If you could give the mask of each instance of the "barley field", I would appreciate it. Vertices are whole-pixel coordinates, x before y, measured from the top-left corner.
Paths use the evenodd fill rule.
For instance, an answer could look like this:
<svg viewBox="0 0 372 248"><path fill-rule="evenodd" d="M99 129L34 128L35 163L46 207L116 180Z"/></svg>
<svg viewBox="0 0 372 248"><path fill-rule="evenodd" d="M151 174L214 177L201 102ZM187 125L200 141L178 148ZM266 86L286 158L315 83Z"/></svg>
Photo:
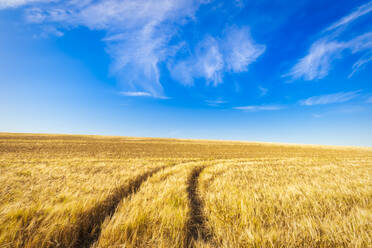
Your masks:
<svg viewBox="0 0 372 248"><path fill-rule="evenodd" d="M49 135L0 133L0 247L72 247L242 247L372 247L372 148L365 148L217 141L120 137L64 135Z"/></svg>

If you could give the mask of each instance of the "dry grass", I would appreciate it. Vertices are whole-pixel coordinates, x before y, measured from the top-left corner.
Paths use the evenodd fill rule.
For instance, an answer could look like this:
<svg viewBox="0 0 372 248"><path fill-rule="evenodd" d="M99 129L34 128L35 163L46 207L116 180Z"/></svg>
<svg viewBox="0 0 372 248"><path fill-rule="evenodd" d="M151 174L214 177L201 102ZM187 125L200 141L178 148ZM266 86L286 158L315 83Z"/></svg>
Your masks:
<svg viewBox="0 0 372 248"><path fill-rule="evenodd" d="M372 247L372 149L364 148L288 145L237 142L86 136L13 134L2 133L0 140L0 247Z"/></svg>

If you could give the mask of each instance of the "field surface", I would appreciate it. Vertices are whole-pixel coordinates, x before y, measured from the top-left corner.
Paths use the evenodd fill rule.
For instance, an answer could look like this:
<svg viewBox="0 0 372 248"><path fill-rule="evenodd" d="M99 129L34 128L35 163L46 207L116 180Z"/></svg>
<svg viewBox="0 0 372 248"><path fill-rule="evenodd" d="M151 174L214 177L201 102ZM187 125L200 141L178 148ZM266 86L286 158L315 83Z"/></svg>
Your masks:
<svg viewBox="0 0 372 248"><path fill-rule="evenodd" d="M0 248L11 247L72 247L223 247L372 247L372 148L363 148L213 141L90 136L19 134L0 133Z"/></svg>

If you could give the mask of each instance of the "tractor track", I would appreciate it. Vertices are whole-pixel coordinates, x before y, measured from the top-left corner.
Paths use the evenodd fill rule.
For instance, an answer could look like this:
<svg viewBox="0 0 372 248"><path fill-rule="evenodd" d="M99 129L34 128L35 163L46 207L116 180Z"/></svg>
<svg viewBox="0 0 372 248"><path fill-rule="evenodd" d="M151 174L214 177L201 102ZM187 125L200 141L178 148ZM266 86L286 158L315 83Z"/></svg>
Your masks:
<svg viewBox="0 0 372 248"><path fill-rule="evenodd" d="M42 247L50 248L54 247L67 248L88 248L95 247L96 243L100 236L103 222L108 218L111 218L122 200L137 193L141 186L145 181L156 173L167 168L196 161L185 161L185 162L158 167L150 170L133 178L127 183L115 189L113 193L89 209L80 213L76 216L76 220L67 227L62 229L57 233L44 241ZM193 241L199 240L208 241L212 236L210 231L206 228L205 223L206 219L203 215L203 203L197 192L198 182L199 175L206 166L200 166L193 169L187 180L187 189L189 208L188 219L185 226L185 232L184 247L194 247Z"/></svg>
<svg viewBox="0 0 372 248"><path fill-rule="evenodd" d="M198 179L200 174L206 166L201 166L193 169L188 179L187 185L187 189L189 205L190 210L189 213L188 220L186 224L186 232L184 244L184 248L194 247L194 241L201 240L205 242L210 241L213 235L206 225L206 218L203 214L203 202L200 197L197 191L198 185Z"/></svg>
<svg viewBox="0 0 372 248"><path fill-rule="evenodd" d="M74 248L87 248L92 246L99 238L104 220L109 217L110 218L115 212L117 207L122 199L126 198L136 193L139 189L143 182L144 182L150 177L154 174L169 166L163 166L158 168L153 169L132 179L129 183L123 186L118 188L110 195L104 200L96 205L92 208L87 211L82 213L78 216L78 220L72 229L70 235L75 236L72 243L67 244L59 243L59 247Z"/></svg>

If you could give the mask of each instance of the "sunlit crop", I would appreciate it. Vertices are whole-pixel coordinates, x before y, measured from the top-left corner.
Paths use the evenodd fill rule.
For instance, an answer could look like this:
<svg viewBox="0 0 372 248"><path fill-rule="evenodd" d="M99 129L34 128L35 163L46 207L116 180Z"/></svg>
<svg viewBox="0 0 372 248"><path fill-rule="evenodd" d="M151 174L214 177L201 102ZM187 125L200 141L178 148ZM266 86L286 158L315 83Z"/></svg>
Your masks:
<svg viewBox="0 0 372 248"><path fill-rule="evenodd" d="M279 144L212 141L87 136L10 134L4 133L0 135L0 247L216 247L372 247L372 148L289 145Z"/></svg>

